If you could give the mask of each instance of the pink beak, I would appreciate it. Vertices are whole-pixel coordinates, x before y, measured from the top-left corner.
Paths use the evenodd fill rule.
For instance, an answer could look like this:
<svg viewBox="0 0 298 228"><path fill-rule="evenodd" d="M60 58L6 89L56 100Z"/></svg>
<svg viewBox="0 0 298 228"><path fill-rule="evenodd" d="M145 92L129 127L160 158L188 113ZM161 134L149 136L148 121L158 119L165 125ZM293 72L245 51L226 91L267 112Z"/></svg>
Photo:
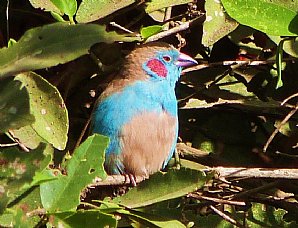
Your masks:
<svg viewBox="0 0 298 228"><path fill-rule="evenodd" d="M198 62L189 56L185 54L181 53L180 53L178 58L176 62L175 61L175 65L183 67L185 67L198 64Z"/></svg>

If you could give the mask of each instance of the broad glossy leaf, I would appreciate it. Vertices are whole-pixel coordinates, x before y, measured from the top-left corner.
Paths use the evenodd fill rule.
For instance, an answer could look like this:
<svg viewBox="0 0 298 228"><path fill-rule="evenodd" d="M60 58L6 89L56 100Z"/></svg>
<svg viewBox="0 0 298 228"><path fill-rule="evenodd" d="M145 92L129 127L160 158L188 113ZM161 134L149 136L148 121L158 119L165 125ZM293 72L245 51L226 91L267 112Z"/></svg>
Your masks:
<svg viewBox="0 0 298 228"><path fill-rule="evenodd" d="M52 170L52 176L57 178L54 180L47 182L41 184L41 197L43 206L50 212L73 210L78 206L81 192L88 184L90 184L95 177L105 178L106 176L103 165L104 161L104 153L108 143L108 138L100 135L92 135L75 150L70 160L66 162L65 168L67 175L63 175L57 170Z"/></svg>
<svg viewBox="0 0 298 228"><path fill-rule="evenodd" d="M293 8L293 4L283 4L284 1L280 0L271 1L267 0L221 0L222 3L225 9L230 16L241 24L249 26L270 35L283 36L296 36L298 33L298 23L297 6Z"/></svg>
<svg viewBox="0 0 298 228"><path fill-rule="evenodd" d="M79 7L76 16L76 20L81 23L85 23L97 20L111 14L116 11L128 6L137 1L133 0L120 0L116 1L110 0L82 0L82 2Z"/></svg>
<svg viewBox="0 0 298 228"><path fill-rule="evenodd" d="M140 38L122 36L114 32L106 32L104 26L93 24L83 24L69 25L66 23L59 22L31 29L26 32L17 43L10 47L0 49L0 77L12 75L21 72L45 68L68 62L83 55L88 53L89 48L95 43L104 42L111 43L117 41L134 41Z"/></svg>
<svg viewBox="0 0 298 228"><path fill-rule="evenodd" d="M203 25L203 31L202 44L206 46L210 46L217 42L217 41L225 36L237 28L238 24L235 20L231 18L226 14L220 1L208 0L206 0L205 5L206 15L206 19Z"/></svg>
<svg viewBox="0 0 298 228"><path fill-rule="evenodd" d="M33 123L35 119L33 115L30 114L30 110L29 99L28 91L23 87L22 88L21 82L9 79L7 80L2 80L0 84L0 120L1 118L0 125L0 132L5 132L11 129L16 129Z"/></svg>
<svg viewBox="0 0 298 228"><path fill-rule="evenodd" d="M31 128L41 137L46 141L52 144L56 149L62 150L65 148L67 141L68 125L68 117L67 110L65 106L64 102L57 88L52 85L40 76L32 72L17 75L15 79L22 82L23 86L26 88L29 93L30 103L30 108L31 112L35 118L35 122L30 126L26 126L27 131L31 131ZM26 141L22 140L22 135L15 131L16 136L26 145Z"/></svg>
<svg viewBox="0 0 298 228"><path fill-rule="evenodd" d="M132 189L126 194L122 196L115 198L114 202L118 202L121 204L131 208L141 207L162 201L175 198L182 196L199 188L203 186L205 182L206 178L205 173L195 170L182 168L179 170L170 170L166 173L162 173L160 172L153 175L147 180L143 181L137 187Z"/></svg>

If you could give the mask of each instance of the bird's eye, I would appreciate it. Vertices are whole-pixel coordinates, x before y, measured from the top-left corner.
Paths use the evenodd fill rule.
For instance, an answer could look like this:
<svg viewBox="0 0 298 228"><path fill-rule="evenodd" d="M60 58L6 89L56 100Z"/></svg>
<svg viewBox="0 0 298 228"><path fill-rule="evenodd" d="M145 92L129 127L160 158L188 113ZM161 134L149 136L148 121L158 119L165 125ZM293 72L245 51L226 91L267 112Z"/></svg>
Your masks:
<svg viewBox="0 0 298 228"><path fill-rule="evenodd" d="M163 58L166 62L170 62L171 61L171 57L167 55L163 56Z"/></svg>

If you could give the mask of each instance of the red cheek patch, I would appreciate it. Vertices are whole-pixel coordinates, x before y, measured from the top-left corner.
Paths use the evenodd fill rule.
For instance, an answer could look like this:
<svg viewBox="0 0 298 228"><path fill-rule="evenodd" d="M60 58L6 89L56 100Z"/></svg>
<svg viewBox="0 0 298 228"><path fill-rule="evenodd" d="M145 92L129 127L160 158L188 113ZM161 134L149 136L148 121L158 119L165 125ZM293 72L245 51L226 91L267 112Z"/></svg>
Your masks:
<svg viewBox="0 0 298 228"><path fill-rule="evenodd" d="M158 76L163 77L165 78L167 75L167 70L163 63L160 61L156 59L151 59L153 60L149 60L146 65L146 66L151 69L150 70L158 75Z"/></svg>

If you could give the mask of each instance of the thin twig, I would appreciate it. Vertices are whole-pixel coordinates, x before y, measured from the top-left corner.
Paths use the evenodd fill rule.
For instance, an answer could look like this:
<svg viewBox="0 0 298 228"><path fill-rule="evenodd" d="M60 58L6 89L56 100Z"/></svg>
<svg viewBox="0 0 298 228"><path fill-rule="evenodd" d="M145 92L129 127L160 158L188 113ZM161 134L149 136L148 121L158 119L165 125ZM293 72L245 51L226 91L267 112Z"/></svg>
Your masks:
<svg viewBox="0 0 298 228"><path fill-rule="evenodd" d="M243 227L243 225L242 225L238 222L223 212L219 210L215 207L211 205L209 207L217 214L225 220L238 227Z"/></svg>
<svg viewBox="0 0 298 228"><path fill-rule="evenodd" d="M167 7L169 8L166 8L164 19L164 22L170 20L172 11L172 7ZM163 27L164 30L168 30L169 28L169 24L171 23L167 22L166 22Z"/></svg>
<svg viewBox="0 0 298 228"><path fill-rule="evenodd" d="M255 195L255 194L266 190L271 189L275 187L279 184L280 184L280 181L274 181L256 188L251 189L246 191L243 191L234 195L234 196L231 198L236 199L242 198L246 196L250 196Z"/></svg>
<svg viewBox="0 0 298 228"><path fill-rule="evenodd" d="M18 145L18 143L9 143L5 144L0 144L0 147L9 147Z"/></svg>
<svg viewBox="0 0 298 228"><path fill-rule="evenodd" d="M231 60L229 61L225 61L210 63L204 63L191 67L187 68L182 71L182 73L186 73L188 72L195 71L207 68L219 66L229 66L233 65L248 66L257 66L262 65L273 64L277 61L273 60ZM282 60L285 61L295 61L295 59L293 58L286 58Z"/></svg>
<svg viewBox="0 0 298 228"><path fill-rule="evenodd" d="M14 131L9 130L8 133L13 141L15 141L22 150L26 152L30 152L30 150L17 138L15 136L13 132Z"/></svg>
<svg viewBox="0 0 298 228"><path fill-rule="evenodd" d="M298 104L297 104L294 109L290 111L287 115L278 125L272 134L271 134L263 148L263 152L266 152L267 149L270 144L274 138L280 130L283 125L285 125L288 120L297 112L298 108Z"/></svg>
<svg viewBox="0 0 298 228"><path fill-rule="evenodd" d="M133 34L134 32L128 29L127 29L124 27L114 22L112 22L108 23L112 26L113 26L128 33Z"/></svg>
<svg viewBox="0 0 298 228"><path fill-rule="evenodd" d="M76 143L74 148L75 148L79 147L80 143L81 143L82 139L84 136L88 128L91 121L92 116L90 114L90 116L85 124L83 129L82 130L80 135Z"/></svg>
<svg viewBox="0 0 298 228"><path fill-rule="evenodd" d="M146 43L158 40L171 35L181 31L187 30L190 26L190 25L194 20L186 22L185 22L180 25L176 27L174 27L166 31L161 32L148 38L145 42Z"/></svg>
<svg viewBox="0 0 298 228"><path fill-rule="evenodd" d="M224 204L234 205L241 206L245 206L246 204L245 202L237 201L227 200L211 197L203 196L196 193L190 193L186 196L201 200L205 200L210 201L217 203Z"/></svg>
<svg viewBox="0 0 298 228"><path fill-rule="evenodd" d="M293 98L297 97L298 95L298 93L296 93L288 97L282 101L281 105L283 105Z"/></svg>

